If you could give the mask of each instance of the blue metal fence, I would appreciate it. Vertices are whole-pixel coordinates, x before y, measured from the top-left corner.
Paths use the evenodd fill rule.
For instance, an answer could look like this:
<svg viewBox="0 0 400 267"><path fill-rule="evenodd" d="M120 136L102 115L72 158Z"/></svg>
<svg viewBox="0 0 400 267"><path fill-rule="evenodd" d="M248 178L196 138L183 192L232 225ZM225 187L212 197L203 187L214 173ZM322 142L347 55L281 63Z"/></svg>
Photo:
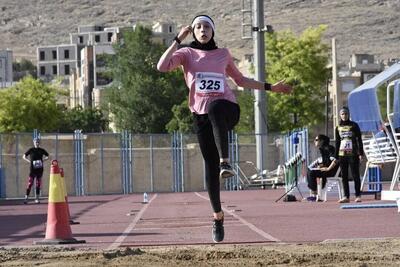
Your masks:
<svg viewBox="0 0 400 267"><path fill-rule="evenodd" d="M25 191L25 185L29 170L28 164L22 161L22 155L32 144L32 138L40 136L41 140L41 146L49 152L51 159L57 159L64 170L68 195L120 194L127 194L135 192L170 192L201 191L206 189L204 163L195 135L187 135L177 132L170 135L134 135L126 131L119 133L99 133L87 134L77 129L73 134L49 133L42 134L37 131L32 133L0 134L0 198L7 198L23 197ZM239 162L239 160L249 160L255 162L255 140L254 135L241 135L231 132L229 136L229 155L231 162ZM45 171L43 177L42 196L48 195L49 162L45 162ZM239 176L225 180L224 189L229 190L237 190L239 186ZM279 162L276 156L282 154L276 146L270 144L269 149L274 149L275 152L269 153L273 168L277 166Z"/></svg>
<svg viewBox="0 0 400 267"><path fill-rule="evenodd" d="M75 192L77 196L80 196L85 195L85 189L84 180L85 174L84 169L84 144L83 135L81 130L75 130L74 133L74 170L75 188Z"/></svg>

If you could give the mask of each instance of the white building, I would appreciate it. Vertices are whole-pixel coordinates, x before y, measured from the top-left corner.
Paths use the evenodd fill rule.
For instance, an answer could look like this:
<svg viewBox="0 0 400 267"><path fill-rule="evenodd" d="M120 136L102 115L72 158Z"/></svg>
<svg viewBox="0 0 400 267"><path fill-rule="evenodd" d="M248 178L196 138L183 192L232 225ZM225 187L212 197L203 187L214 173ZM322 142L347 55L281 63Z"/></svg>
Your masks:
<svg viewBox="0 0 400 267"><path fill-rule="evenodd" d="M87 26L79 26L77 33L70 33L70 44L37 47L37 59L38 77L43 80L49 81L57 77L70 78L65 82L69 83L70 93L69 107L73 108L78 106L85 107L92 107L99 106L103 97L104 88L109 85L112 81L105 67L105 56L114 54L113 46L121 37L120 33L124 30L134 30L136 26L128 27L105 27L94 25ZM153 41L169 46L172 43L177 31L176 24L167 22L158 22L153 24L152 28L153 36Z"/></svg>
<svg viewBox="0 0 400 267"><path fill-rule="evenodd" d="M167 22L155 22L152 27L153 37L153 41L161 43L167 46L170 46L174 39L177 33L176 25L175 23Z"/></svg>
<svg viewBox="0 0 400 267"><path fill-rule="evenodd" d="M0 50L0 88L3 87L7 87L11 85L13 81L13 65L12 67L13 61L13 55L12 51L7 49L8 50Z"/></svg>
<svg viewBox="0 0 400 267"><path fill-rule="evenodd" d="M81 50L80 57L80 67L70 77L70 107L73 108L78 106L85 107L94 107L100 105L101 95L101 89L108 85L113 81L106 75L105 56L114 54L114 51L110 45L97 45L95 46L87 46Z"/></svg>
<svg viewBox="0 0 400 267"><path fill-rule="evenodd" d="M37 48L37 64L38 78L48 82L56 77L62 77L66 78L70 75L77 69L80 67L81 57L81 50L88 46L93 46L100 45L112 47L112 43L116 41L119 30L117 27L107 28L100 26L93 25L93 26L78 26L78 33L70 33L70 44L43 46Z"/></svg>
<svg viewBox="0 0 400 267"><path fill-rule="evenodd" d="M63 45L43 46L37 48L37 77L45 81L51 81L54 77L59 76L68 76L72 73L73 69L78 68L78 63L77 59L78 51L78 46L75 44L61 44Z"/></svg>

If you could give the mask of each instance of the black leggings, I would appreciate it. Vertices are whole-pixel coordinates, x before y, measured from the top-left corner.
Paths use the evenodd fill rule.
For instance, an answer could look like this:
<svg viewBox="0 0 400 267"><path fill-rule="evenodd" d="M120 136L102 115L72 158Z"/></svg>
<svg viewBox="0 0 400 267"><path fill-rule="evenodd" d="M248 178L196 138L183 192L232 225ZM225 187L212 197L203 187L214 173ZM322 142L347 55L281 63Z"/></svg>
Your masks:
<svg viewBox="0 0 400 267"><path fill-rule="evenodd" d="M361 195L361 185L359 169L360 165L359 158L356 156L352 156L350 157L340 157L340 165L342 177L343 187L345 197L349 198L350 197L349 188L348 171L349 165L351 170L351 171L354 182L355 192L356 197L360 197Z"/></svg>
<svg viewBox="0 0 400 267"><path fill-rule="evenodd" d="M208 110L208 114L199 115L194 114L194 127L198 138L199 144L205 163L205 172L207 189L213 210L216 213L221 211L220 191L219 170L220 158L228 158L228 133L238 123L240 115L240 109L238 104L225 100L216 100L209 104Z"/></svg>
<svg viewBox="0 0 400 267"><path fill-rule="evenodd" d="M335 166L332 170L328 171L312 170L308 170L307 177L308 184L308 188L313 191L317 191L317 178L322 178L322 182L321 187L322 189L325 188L326 182L326 178L335 176L336 173L338 168L338 165L335 165Z"/></svg>

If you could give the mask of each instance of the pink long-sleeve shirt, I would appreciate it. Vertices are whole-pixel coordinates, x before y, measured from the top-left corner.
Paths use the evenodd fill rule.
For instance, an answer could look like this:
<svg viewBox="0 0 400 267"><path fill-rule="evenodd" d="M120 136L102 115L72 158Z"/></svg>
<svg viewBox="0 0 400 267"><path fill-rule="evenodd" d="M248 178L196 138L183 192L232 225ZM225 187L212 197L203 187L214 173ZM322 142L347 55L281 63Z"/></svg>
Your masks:
<svg viewBox="0 0 400 267"><path fill-rule="evenodd" d="M208 104L217 99L225 99L237 104L235 95L227 83L227 76L231 77L237 84L241 84L243 77L242 73L238 70L234 63L231 55L228 49L224 48L219 48L214 50L206 51L186 47L178 50L173 53L172 57L167 61L163 56L158 63L158 70L165 72L175 69L180 66L183 68L185 81L189 89L189 107L191 111L197 114L208 114Z"/></svg>

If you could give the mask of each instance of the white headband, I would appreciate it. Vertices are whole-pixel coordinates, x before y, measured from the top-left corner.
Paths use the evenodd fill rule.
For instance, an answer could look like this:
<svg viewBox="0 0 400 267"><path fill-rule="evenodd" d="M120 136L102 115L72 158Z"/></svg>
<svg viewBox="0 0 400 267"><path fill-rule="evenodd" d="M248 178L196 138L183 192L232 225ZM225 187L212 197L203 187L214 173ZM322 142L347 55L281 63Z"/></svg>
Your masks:
<svg viewBox="0 0 400 267"><path fill-rule="evenodd" d="M192 23L191 27L194 28L197 23L202 22L200 21L206 22L210 24L214 32L215 30L215 26L213 22L209 17L205 16L199 16L197 17L196 17Z"/></svg>

